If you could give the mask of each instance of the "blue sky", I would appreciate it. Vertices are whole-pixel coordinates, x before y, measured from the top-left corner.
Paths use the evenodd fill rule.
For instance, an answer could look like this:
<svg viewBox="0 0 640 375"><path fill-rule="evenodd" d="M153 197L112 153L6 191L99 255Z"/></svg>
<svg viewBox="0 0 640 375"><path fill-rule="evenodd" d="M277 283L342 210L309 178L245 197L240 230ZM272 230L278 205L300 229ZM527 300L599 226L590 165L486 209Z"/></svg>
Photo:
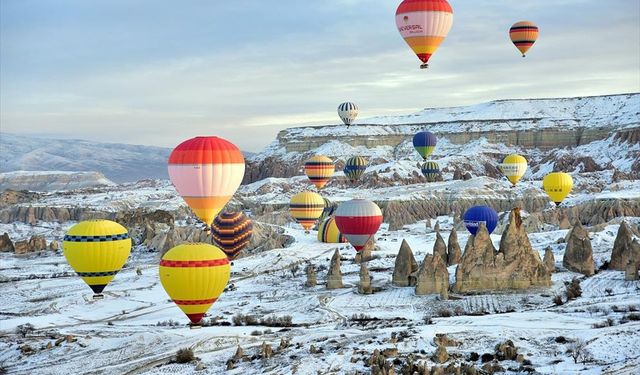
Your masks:
<svg viewBox="0 0 640 375"><path fill-rule="evenodd" d="M546 1L450 0L455 12L453 30L431 61L429 71L418 70L419 61L406 46L395 29L394 14L399 1L375 0L235 0L231 1L105 0L0 0L0 131L7 132L171 147L194 135L221 135L249 151L259 151L283 128L305 124L336 124L339 120L335 111L340 101L352 100L361 106L361 117L410 113L426 107L466 105L495 99L592 95L640 91L640 2L636 0L562 0ZM524 60L508 39L508 27L523 18L536 22L541 30L540 39Z"/></svg>

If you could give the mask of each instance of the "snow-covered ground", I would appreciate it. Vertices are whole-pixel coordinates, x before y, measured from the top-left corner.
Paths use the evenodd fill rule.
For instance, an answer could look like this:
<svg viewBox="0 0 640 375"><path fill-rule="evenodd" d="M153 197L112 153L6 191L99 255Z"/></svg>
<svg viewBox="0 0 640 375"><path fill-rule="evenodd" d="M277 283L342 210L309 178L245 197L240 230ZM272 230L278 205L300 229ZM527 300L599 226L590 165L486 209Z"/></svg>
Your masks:
<svg viewBox="0 0 640 375"><path fill-rule="evenodd" d="M640 307L640 282L625 281L622 271L604 271L582 281L583 296L559 307L552 304L552 296L564 290L564 282L582 276L562 269L561 261L565 245L557 243L568 231L556 231L530 234L532 245L542 255L548 245L553 249L560 272L554 274L552 288L522 292L459 296L443 302L434 296L415 296L413 289L390 286L393 264L402 239L408 240L419 262L432 249L436 236L420 222L390 233L384 224L377 237L379 248L369 266L374 284L384 289L372 295L356 294L359 267L354 261L355 251L348 245L318 244L314 235L292 228L286 230L297 240L292 246L237 260L233 263L232 290L227 290L209 312L209 317L231 324L192 330L185 326L187 319L169 299L159 283L157 254L135 250L125 268L106 289L106 299L94 301L90 290L71 270L60 253L18 258L11 254L0 254L2 307L0 313L0 363L12 373L35 374L89 373L96 374L185 374L194 372L195 364L169 363L179 348L191 347L206 369L198 373L220 374L239 344L249 356L256 354L263 341L277 348L282 338L292 341L288 348L277 351L272 359L241 361L228 374L301 374L366 372L363 350L369 353L376 349L397 348L401 356L415 352L426 360L436 349L433 338L436 333L446 333L463 344L448 351L466 358L472 353L492 352L495 344L510 338L540 374L600 373L635 374L640 371L640 322L622 319ZM264 316L291 316L295 327L235 326L230 322L236 314ZM341 251L345 289L327 290L323 285L329 260L336 247ZM609 258L618 225L611 225L592 235L596 264ZM575 364L566 351L570 344L555 342L558 336L584 340L591 358L588 363ZM321 268L318 273L319 286L304 288L304 266L310 262ZM33 323L35 330L23 337L14 333L18 326ZM452 224L451 217L439 217L445 239ZM46 346L64 335L72 335L78 341ZM18 348L26 344L35 350L33 355L22 354ZM357 313L380 320L360 321L352 319ZM404 340L392 344L391 334L407 334ZM611 327L593 328L608 319L614 320ZM455 311L453 317L439 317L443 310ZM459 240L463 246L469 234L459 232ZM309 352L311 344L323 352L315 354ZM502 365L517 368L518 363L506 361ZM432 317L434 324L425 324L424 316ZM498 246L499 235L491 237ZM453 282L454 266L449 268ZM640 219L629 218L637 224Z"/></svg>

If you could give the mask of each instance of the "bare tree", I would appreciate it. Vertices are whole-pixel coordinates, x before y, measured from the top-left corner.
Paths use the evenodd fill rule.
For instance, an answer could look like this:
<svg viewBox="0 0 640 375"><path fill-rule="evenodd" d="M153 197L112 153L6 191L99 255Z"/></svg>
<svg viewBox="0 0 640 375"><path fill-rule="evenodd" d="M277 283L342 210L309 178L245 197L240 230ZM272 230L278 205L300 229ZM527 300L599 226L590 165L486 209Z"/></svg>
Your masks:
<svg viewBox="0 0 640 375"><path fill-rule="evenodd" d="M587 356L586 345L585 341L581 339L577 339L569 345L568 350L576 365L579 361L583 362Z"/></svg>

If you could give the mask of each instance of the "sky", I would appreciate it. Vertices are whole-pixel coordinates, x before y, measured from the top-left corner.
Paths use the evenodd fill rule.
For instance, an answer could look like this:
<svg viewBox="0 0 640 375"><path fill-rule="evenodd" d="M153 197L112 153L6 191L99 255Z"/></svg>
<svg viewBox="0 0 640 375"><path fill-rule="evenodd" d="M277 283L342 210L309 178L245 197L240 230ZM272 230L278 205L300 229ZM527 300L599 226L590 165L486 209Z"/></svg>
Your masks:
<svg viewBox="0 0 640 375"><path fill-rule="evenodd" d="M0 132L171 147L196 135L218 135L231 141L246 151L261 151L283 128L313 124L338 124L336 109L342 101L352 101L360 105L360 118L413 113L427 107L470 105L497 99L580 96L640 92L640 0L537 0L533 1L493 0L449 0L454 10L454 27L425 70L418 69L420 62L402 40L395 26L395 10L401 0L214 0L0 0ZM541 28L538 41L524 60L509 40L508 29L515 21L532 20Z"/></svg>

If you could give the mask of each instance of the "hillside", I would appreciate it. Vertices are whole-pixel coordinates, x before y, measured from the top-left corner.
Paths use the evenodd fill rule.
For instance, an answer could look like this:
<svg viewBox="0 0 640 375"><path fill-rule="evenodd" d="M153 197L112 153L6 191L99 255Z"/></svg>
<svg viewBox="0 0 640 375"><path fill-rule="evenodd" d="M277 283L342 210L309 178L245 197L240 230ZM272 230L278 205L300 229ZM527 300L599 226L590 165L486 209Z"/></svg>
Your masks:
<svg viewBox="0 0 640 375"><path fill-rule="evenodd" d="M36 171L17 171L13 172L0 173L0 191L9 189L14 190L26 190L46 192L47 191L54 191L71 190L94 187L114 186L116 184L108 179L100 173L96 172L76 172L54 171L34 172Z"/></svg>
<svg viewBox="0 0 640 375"><path fill-rule="evenodd" d="M397 160L420 161L411 144L412 137L417 131L428 130L439 136L439 143L432 157L445 168L464 168L477 175L486 174L485 163L495 164L507 153L518 152L527 157L535 172L544 164L546 170L555 166L553 159L561 159L561 169L573 171L581 164L590 164L593 170L618 169L623 173L631 173L636 176L640 166L640 93L606 96L552 99L503 100L465 107L427 109L411 115L365 119L348 128L344 125L292 128L281 131L274 142L262 152L249 159L244 183L255 182L267 177L289 177L300 174L303 162L312 154L323 154L335 159L339 170L348 156L359 155L368 157L372 165L383 164ZM614 161L627 161L611 168Z"/></svg>

